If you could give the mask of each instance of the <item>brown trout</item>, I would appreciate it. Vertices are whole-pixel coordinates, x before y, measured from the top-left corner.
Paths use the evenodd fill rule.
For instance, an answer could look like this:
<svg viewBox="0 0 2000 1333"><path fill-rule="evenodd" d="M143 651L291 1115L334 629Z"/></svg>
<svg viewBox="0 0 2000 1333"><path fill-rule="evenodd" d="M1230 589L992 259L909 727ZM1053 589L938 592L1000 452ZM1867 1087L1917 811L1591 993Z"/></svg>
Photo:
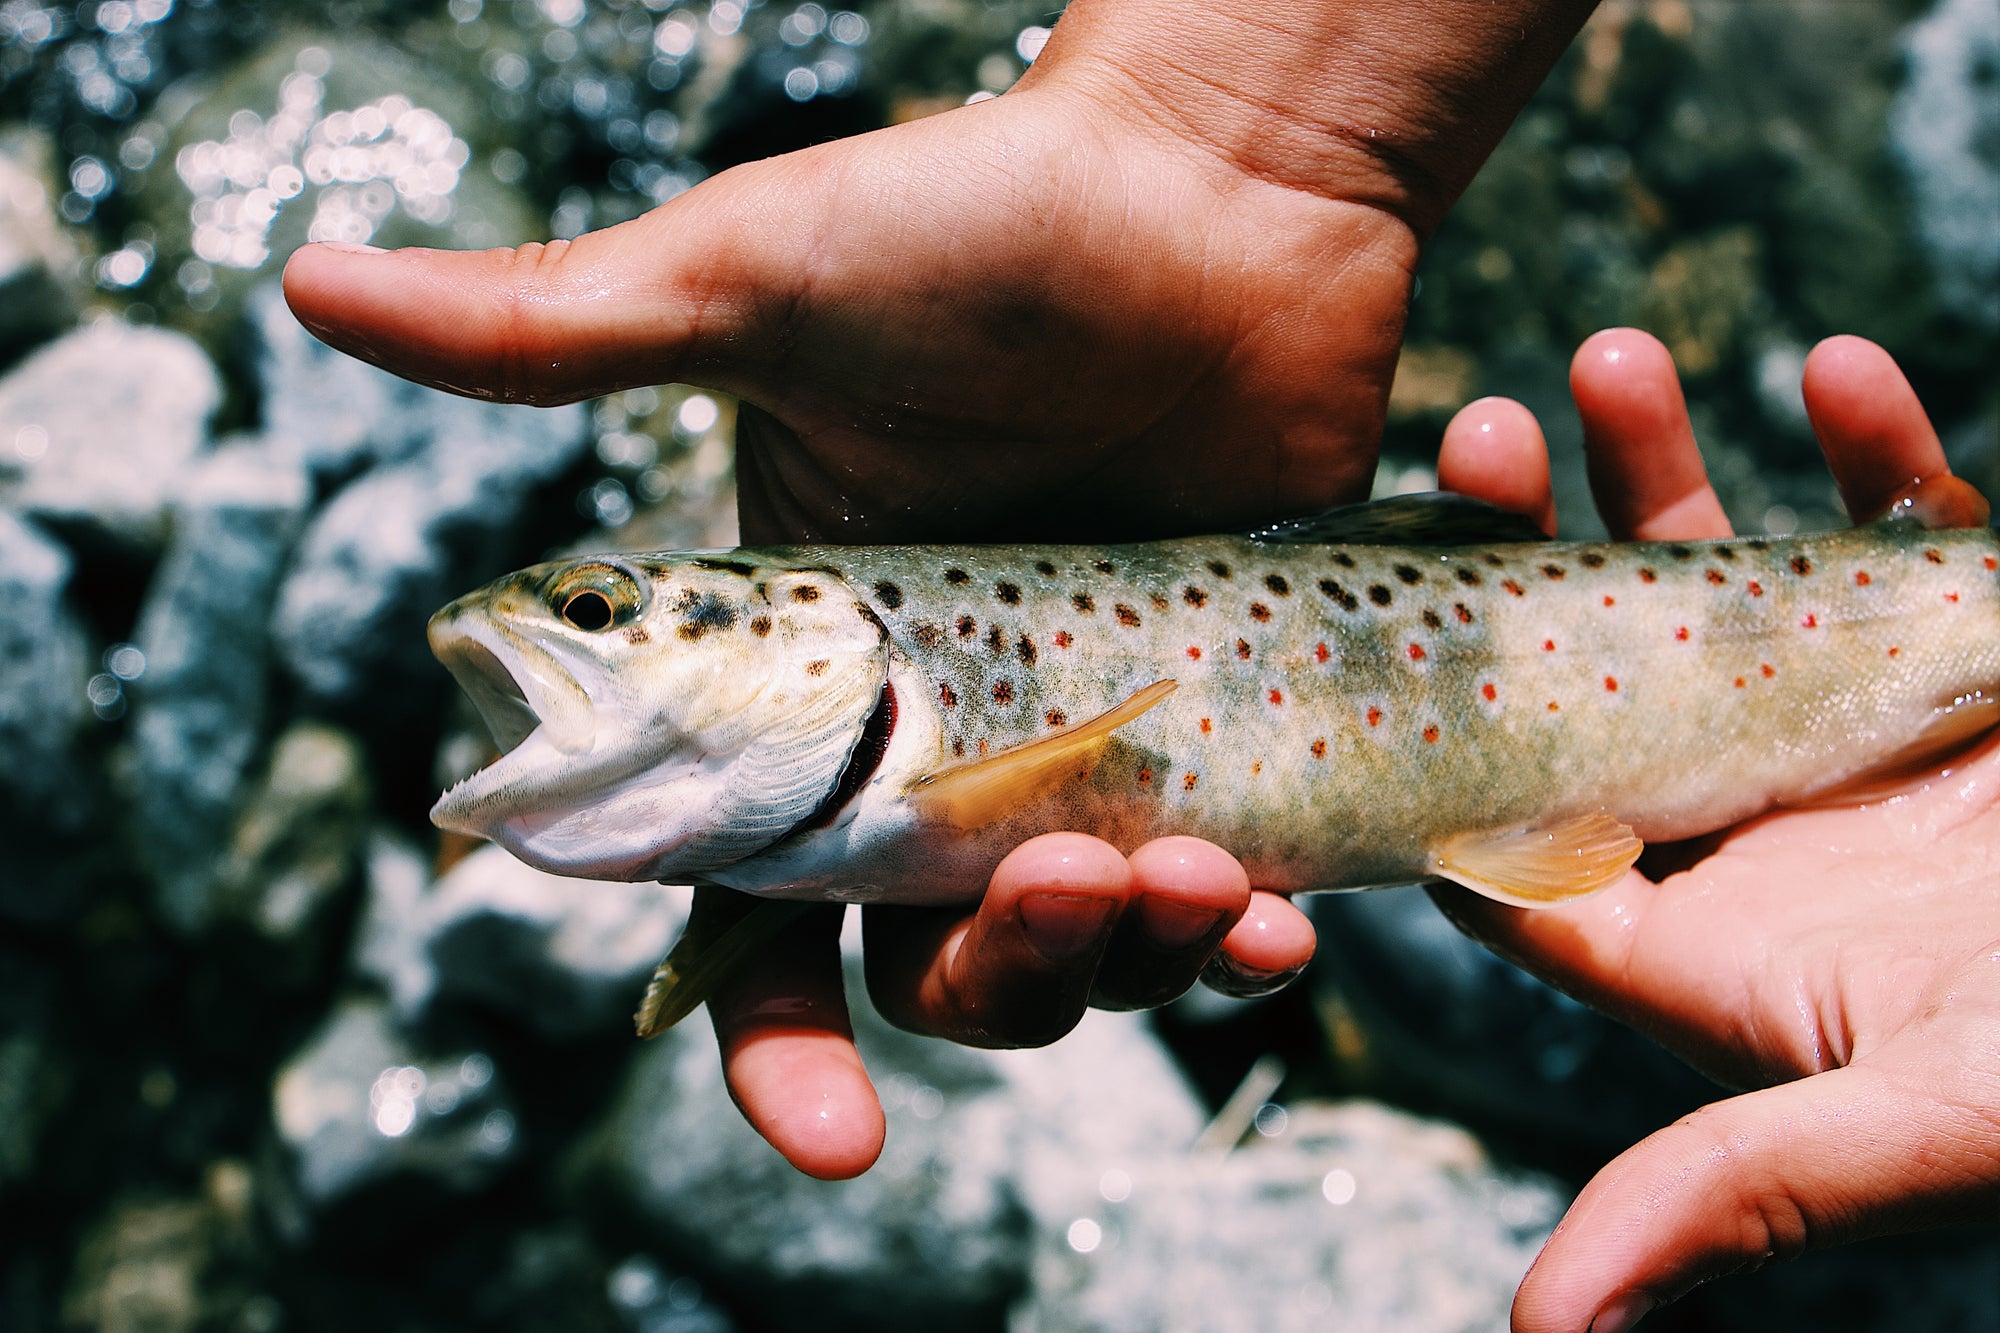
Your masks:
<svg viewBox="0 0 2000 1333"><path fill-rule="evenodd" d="M587 558L534 566L451 604L431 621L432 647L472 697L505 753L436 803L436 824L499 842L530 863L562 875L720 885L771 898L932 904L976 898L1003 856L1026 838L1058 828L1093 833L1128 851L1161 834L1194 834L1231 850L1258 887L1293 893L1447 878L1511 904L1545 906L1612 883L1649 842L1697 835L1942 752L2000 716L2000 545L1986 527L1934 527L1944 479L1876 524L1819 535L1677 543L1551 543L1520 518L1459 497L1425 496L1354 507L1258 533L1096 547L791 547Z"/></svg>

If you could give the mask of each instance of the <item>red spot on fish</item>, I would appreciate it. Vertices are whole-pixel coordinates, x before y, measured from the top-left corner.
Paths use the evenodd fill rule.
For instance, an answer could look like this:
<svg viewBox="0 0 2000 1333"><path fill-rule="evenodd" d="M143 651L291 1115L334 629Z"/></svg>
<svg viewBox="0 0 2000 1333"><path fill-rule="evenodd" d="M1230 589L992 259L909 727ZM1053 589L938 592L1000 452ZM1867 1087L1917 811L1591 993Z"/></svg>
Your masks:
<svg viewBox="0 0 2000 1333"><path fill-rule="evenodd" d="M1247 640L1239 639L1236 643L1236 652L1239 659L1248 661L1251 656L1251 646Z"/></svg>
<svg viewBox="0 0 2000 1333"><path fill-rule="evenodd" d="M1473 614L1463 602L1454 603L1454 613L1460 623L1465 624L1473 623L1474 618Z"/></svg>
<svg viewBox="0 0 2000 1333"><path fill-rule="evenodd" d="M1617 692L1619 686L1615 677L1608 675L1604 677L1604 687L1607 692Z"/></svg>
<svg viewBox="0 0 2000 1333"><path fill-rule="evenodd" d="M1934 548L1925 548L1924 555L1927 561L1934 564L1944 564L1944 559L1940 551Z"/></svg>
<svg viewBox="0 0 2000 1333"><path fill-rule="evenodd" d="M1734 678L1734 688L1741 689L1746 687L1746 681L1744 677L1740 676Z"/></svg>
<svg viewBox="0 0 2000 1333"><path fill-rule="evenodd" d="M1674 638L1678 641L1685 641L1689 639L1689 628L1682 626L1676 629Z"/></svg>
<svg viewBox="0 0 2000 1333"><path fill-rule="evenodd" d="M1490 702L1496 700L1497 696L1497 688L1493 683L1489 682L1481 686L1481 692L1484 698Z"/></svg>
<svg viewBox="0 0 2000 1333"><path fill-rule="evenodd" d="M1558 702L1552 700L1547 705L1547 711L1554 713L1559 711L1560 707Z"/></svg>
<svg viewBox="0 0 2000 1333"><path fill-rule="evenodd" d="M1200 731L1204 734L1210 733L1212 729L1212 720L1206 717L1200 718Z"/></svg>
<svg viewBox="0 0 2000 1333"><path fill-rule="evenodd" d="M1153 776L1151 768L1141 768L1138 773L1137 778L1140 785L1150 785Z"/></svg>
<svg viewBox="0 0 2000 1333"><path fill-rule="evenodd" d="M1189 646L1186 651L1188 657L1193 660L1199 660L1202 655L1201 649L1197 646Z"/></svg>
<svg viewBox="0 0 2000 1333"><path fill-rule="evenodd" d="M1047 725L1053 728L1060 728L1066 725L1066 716L1062 710L1052 709L1046 713L1045 718Z"/></svg>
<svg viewBox="0 0 2000 1333"><path fill-rule="evenodd" d="M1816 614L1808 613L1801 621L1802 628L1809 629L1817 628L1817 621Z"/></svg>
<svg viewBox="0 0 2000 1333"><path fill-rule="evenodd" d="M939 690L940 700L944 707L955 707L959 701L957 695L948 684L941 684Z"/></svg>
<svg viewBox="0 0 2000 1333"><path fill-rule="evenodd" d="M1280 706L1284 703L1282 692L1275 688L1269 691L1268 696L1269 702L1273 705Z"/></svg>
<svg viewBox="0 0 2000 1333"><path fill-rule="evenodd" d="M1252 618L1260 623L1269 621L1271 615L1270 611L1264 604L1257 602L1252 602L1249 607L1249 612Z"/></svg>
<svg viewBox="0 0 2000 1333"><path fill-rule="evenodd" d="M1615 597L1607 595L1603 597L1603 605L1606 607L1611 607L1615 605Z"/></svg>
<svg viewBox="0 0 2000 1333"><path fill-rule="evenodd" d="M1857 586L1869 586L1872 581L1870 574L1866 571L1857 571L1854 577L1854 580Z"/></svg>
<svg viewBox="0 0 2000 1333"><path fill-rule="evenodd" d="M1411 661L1420 661L1425 659L1427 655L1421 644L1411 643L1406 650Z"/></svg>
<svg viewBox="0 0 2000 1333"><path fill-rule="evenodd" d="M1982 558L1983 567L1989 571L1993 571L2000 568L2000 560L1993 556L1989 555Z"/></svg>
<svg viewBox="0 0 2000 1333"><path fill-rule="evenodd" d="M1747 585L1748 590L1751 596L1760 598L1763 594L1761 583L1755 580L1751 580Z"/></svg>
<svg viewBox="0 0 2000 1333"><path fill-rule="evenodd" d="M1382 710L1378 707L1372 706L1368 709L1366 716L1367 723L1371 728L1379 726L1383 716Z"/></svg>
<svg viewBox="0 0 2000 1333"><path fill-rule="evenodd" d="M983 739L977 743L977 750L980 757L986 757L989 752L989 744L987 740Z"/></svg>
<svg viewBox="0 0 2000 1333"><path fill-rule="evenodd" d="M1949 603L1957 604L1960 599L1958 593L1954 591L1944 594L1944 599Z"/></svg>
<svg viewBox="0 0 2000 1333"><path fill-rule="evenodd" d="M1761 674L1767 679L1775 676L1775 670L1770 664L1766 663L1760 665Z"/></svg>
<svg viewBox="0 0 2000 1333"><path fill-rule="evenodd" d="M1321 759L1325 757L1327 747L1324 738L1316 738L1309 749L1314 759Z"/></svg>
<svg viewBox="0 0 2000 1333"><path fill-rule="evenodd" d="M1059 631L1053 636L1052 641L1057 647L1066 649L1073 644L1073 637L1066 631Z"/></svg>
<svg viewBox="0 0 2000 1333"><path fill-rule="evenodd" d="M1185 791L1193 791L1196 787L1198 779L1196 774L1190 772L1183 775L1183 786Z"/></svg>
<svg viewBox="0 0 2000 1333"><path fill-rule="evenodd" d="M1503 588L1512 595L1519 597L1524 596L1524 589L1517 581L1510 578L1502 581Z"/></svg>
<svg viewBox="0 0 2000 1333"><path fill-rule="evenodd" d="M1251 769L1252 776L1260 775L1262 766L1261 760L1253 762Z"/></svg>
<svg viewBox="0 0 2000 1333"><path fill-rule="evenodd" d="M1893 658L1899 655L1900 651L1899 646L1891 646L1888 650L1888 656Z"/></svg>
<svg viewBox="0 0 2000 1333"><path fill-rule="evenodd" d="M1711 567L1705 571L1705 577L1712 585L1723 585L1726 581L1726 575L1719 569Z"/></svg>
<svg viewBox="0 0 2000 1333"><path fill-rule="evenodd" d="M1643 567L1638 570L1638 575L1642 582L1650 584L1657 581L1657 573L1651 568Z"/></svg>
<svg viewBox="0 0 2000 1333"><path fill-rule="evenodd" d="M1330 652L1325 642L1317 643L1314 654L1317 662L1324 663L1330 659Z"/></svg>
<svg viewBox="0 0 2000 1333"><path fill-rule="evenodd" d="M1542 646L1544 652L1554 652L1556 647L1555 642L1551 639L1546 639Z"/></svg>
<svg viewBox="0 0 2000 1333"><path fill-rule="evenodd" d="M1427 743L1435 744L1438 740L1440 733L1437 725L1433 724L1425 727L1422 732L1423 739Z"/></svg>

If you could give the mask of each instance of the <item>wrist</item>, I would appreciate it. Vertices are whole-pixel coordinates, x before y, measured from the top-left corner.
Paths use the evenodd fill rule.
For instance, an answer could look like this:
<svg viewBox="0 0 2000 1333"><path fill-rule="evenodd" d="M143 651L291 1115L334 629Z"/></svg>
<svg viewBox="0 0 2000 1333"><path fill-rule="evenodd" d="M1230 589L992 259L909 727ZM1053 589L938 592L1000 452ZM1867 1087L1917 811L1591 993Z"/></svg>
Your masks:
<svg viewBox="0 0 2000 1333"><path fill-rule="evenodd" d="M1369 205L1390 212L1423 237L1435 228L1569 42L1597 0L1309 0L1276 10L1265 0L1214 0L1197 8L1175 0L1074 0L1023 85L1068 86L1111 113L1199 148L1242 175L1327 198Z"/></svg>

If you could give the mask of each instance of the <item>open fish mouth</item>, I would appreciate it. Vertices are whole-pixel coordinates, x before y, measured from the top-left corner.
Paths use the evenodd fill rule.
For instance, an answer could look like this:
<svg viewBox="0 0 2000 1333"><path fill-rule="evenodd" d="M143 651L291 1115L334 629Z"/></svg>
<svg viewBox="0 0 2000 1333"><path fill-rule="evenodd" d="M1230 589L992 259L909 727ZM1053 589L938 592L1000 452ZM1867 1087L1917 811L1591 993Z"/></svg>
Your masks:
<svg viewBox="0 0 2000 1333"><path fill-rule="evenodd" d="M496 823L527 808L576 772L576 761L593 747L597 726L591 699L577 679L544 646L488 622L466 622L441 615L430 624L431 649L469 697L500 752L494 761L450 788L430 812L438 826L490 838Z"/></svg>

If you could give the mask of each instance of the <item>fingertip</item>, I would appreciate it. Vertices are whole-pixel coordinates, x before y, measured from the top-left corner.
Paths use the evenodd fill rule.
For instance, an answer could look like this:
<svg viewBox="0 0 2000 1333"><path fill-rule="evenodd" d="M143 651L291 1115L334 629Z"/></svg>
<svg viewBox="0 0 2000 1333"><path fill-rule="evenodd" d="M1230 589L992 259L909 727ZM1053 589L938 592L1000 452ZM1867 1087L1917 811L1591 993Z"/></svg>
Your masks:
<svg viewBox="0 0 2000 1333"><path fill-rule="evenodd" d="M1554 533L1555 517L1546 442L1535 415L1521 403L1504 397L1488 396L1462 407L1447 425L1438 453L1439 488L1480 499L1535 520L1547 532Z"/></svg>
<svg viewBox="0 0 2000 1333"><path fill-rule="evenodd" d="M1581 343L1572 361L1571 374L1573 388L1580 377L1588 381L1601 371L1628 372L1636 367L1655 372L1663 367L1671 374L1673 368L1671 354L1658 338L1644 330L1633 327L1615 327L1592 334Z"/></svg>
<svg viewBox="0 0 2000 1333"><path fill-rule="evenodd" d="M1949 470L1940 441L1920 401L1893 357L1879 345L1854 335L1837 335L1822 341L1808 354L1801 382L1805 407L1850 514L1871 517L1916 481L1940 475Z"/></svg>
<svg viewBox="0 0 2000 1333"><path fill-rule="evenodd" d="M858 1053L850 1043L827 1032L765 1031L741 1041L730 1056L729 1082L738 1106L756 1131L801 1172L822 1180L848 1180L868 1170L880 1156L886 1137L886 1119Z"/></svg>
<svg viewBox="0 0 2000 1333"><path fill-rule="evenodd" d="M1153 840L1134 851L1127 859L1136 897L1163 895L1178 901L1240 911L1248 906L1251 894L1247 873L1236 859L1223 848L1199 838L1177 835Z"/></svg>
<svg viewBox="0 0 2000 1333"><path fill-rule="evenodd" d="M1133 875L1126 858L1108 843L1085 834L1060 832L1041 835L1017 846L993 872L987 896L988 901L1012 899L1028 892L1068 892L1116 896L1122 900L1129 893Z"/></svg>
<svg viewBox="0 0 2000 1333"><path fill-rule="evenodd" d="M1212 963L1202 976L1205 984L1222 993L1243 998L1273 993L1297 977L1310 962L1316 947L1316 933L1309 919L1284 896L1264 891L1254 891L1248 908L1233 929L1226 935Z"/></svg>

